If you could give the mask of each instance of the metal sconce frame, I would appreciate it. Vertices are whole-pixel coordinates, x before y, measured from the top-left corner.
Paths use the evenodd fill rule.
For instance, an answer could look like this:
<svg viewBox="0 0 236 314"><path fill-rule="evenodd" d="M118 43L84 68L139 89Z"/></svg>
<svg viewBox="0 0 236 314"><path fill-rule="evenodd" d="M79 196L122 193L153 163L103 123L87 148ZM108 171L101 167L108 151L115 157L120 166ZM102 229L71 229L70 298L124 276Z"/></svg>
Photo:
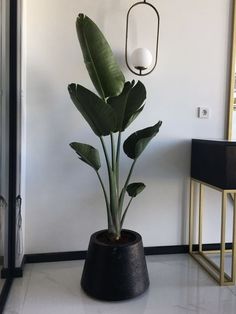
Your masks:
<svg viewBox="0 0 236 314"><path fill-rule="evenodd" d="M145 0L144 1L140 1L131 6L129 10L128 11L126 21L126 33L125 52L125 58L126 64L128 68L133 74L141 76L145 76L151 73L155 68L157 64L158 52L159 37L160 21L160 17L158 12L156 8L150 3ZM141 72L146 69L139 68L139 73L134 71L129 64L128 59L128 40L129 20L129 16L132 9L136 6L138 6L139 5L147 5L153 9L155 11L157 19L157 30L156 43L155 60L153 68L148 72L144 73Z"/></svg>

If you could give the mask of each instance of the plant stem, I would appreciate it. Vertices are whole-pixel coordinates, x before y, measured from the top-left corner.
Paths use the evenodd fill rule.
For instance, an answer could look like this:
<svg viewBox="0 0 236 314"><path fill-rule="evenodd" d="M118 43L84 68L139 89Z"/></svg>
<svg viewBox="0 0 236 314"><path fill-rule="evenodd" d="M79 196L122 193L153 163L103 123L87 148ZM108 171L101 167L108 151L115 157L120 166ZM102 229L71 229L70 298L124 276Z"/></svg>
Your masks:
<svg viewBox="0 0 236 314"><path fill-rule="evenodd" d="M137 158L136 160L135 158L132 164L128 175L124 186L125 189L125 191L129 183L130 178L132 174Z"/></svg>
<svg viewBox="0 0 236 314"><path fill-rule="evenodd" d="M112 216L111 215L109 203L106 191L101 177L98 171L96 171L96 173L100 182L104 195L105 199L106 206L107 210L108 224L109 230L113 230L114 228L112 220Z"/></svg>
<svg viewBox="0 0 236 314"><path fill-rule="evenodd" d="M129 183L129 181L133 171L133 169L137 160L138 159L134 159L133 163L132 164L129 172L125 183L120 195L119 202L119 214L121 218L123 204L125 195L126 189Z"/></svg>
<svg viewBox="0 0 236 314"><path fill-rule="evenodd" d="M116 230L116 239L119 239L120 237L121 226L120 224L119 205L119 190L118 185L119 175L117 179L117 176L118 174L116 158L117 153L115 149L115 142L114 138L113 133L110 134L111 142L111 147L112 167L112 184L111 188L112 192L111 209L112 207L115 222Z"/></svg>
<svg viewBox="0 0 236 314"><path fill-rule="evenodd" d="M109 178L110 176L111 167L110 163L106 147L104 141L102 137L99 137L103 148L104 153L107 166L108 170Z"/></svg>
<svg viewBox="0 0 236 314"><path fill-rule="evenodd" d="M116 159L116 172L117 188L117 193L119 196L119 169L120 157L120 153L121 137L121 132L119 132L117 144Z"/></svg>
<svg viewBox="0 0 236 314"><path fill-rule="evenodd" d="M116 185L116 181L114 176L114 172L113 172L111 167L110 162L106 148L104 141L102 137L100 137L104 153L107 166L108 173L109 179L110 200L110 209L113 225L115 227L116 235L120 233L120 226L117 213L118 209L118 202L117 198L118 198L117 194Z"/></svg>
<svg viewBox="0 0 236 314"><path fill-rule="evenodd" d="M121 223L121 228L122 228L124 221L125 218L129 207L133 199L133 196L129 201L127 206L122 216Z"/></svg>
<svg viewBox="0 0 236 314"><path fill-rule="evenodd" d="M110 197L111 211L113 218L114 223L116 230L116 238L119 239L120 235L120 224L119 205L119 197L117 193L116 179L115 172L112 171L112 180L110 186Z"/></svg>
<svg viewBox="0 0 236 314"><path fill-rule="evenodd" d="M116 165L115 154L114 139L112 131L110 134L111 146L111 150L112 164L112 168L113 172L116 172Z"/></svg>

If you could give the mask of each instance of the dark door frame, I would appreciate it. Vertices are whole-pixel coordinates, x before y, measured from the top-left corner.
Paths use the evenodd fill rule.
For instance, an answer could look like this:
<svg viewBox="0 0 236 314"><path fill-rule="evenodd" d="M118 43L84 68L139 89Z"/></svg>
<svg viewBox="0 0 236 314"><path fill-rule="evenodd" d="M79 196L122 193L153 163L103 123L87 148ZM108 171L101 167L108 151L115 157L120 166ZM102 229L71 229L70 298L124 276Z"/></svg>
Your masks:
<svg viewBox="0 0 236 314"><path fill-rule="evenodd" d="M20 0L11 0L9 3L9 71L9 165L8 210L8 262L6 274L6 279L0 295L0 313L2 313L5 304L12 284L15 271L15 261L16 253L15 255L16 239L16 195L17 173L17 142L18 136L17 132L18 118L18 99L17 95L18 91L18 51L19 47L18 28L19 24L18 17L18 11L20 3Z"/></svg>

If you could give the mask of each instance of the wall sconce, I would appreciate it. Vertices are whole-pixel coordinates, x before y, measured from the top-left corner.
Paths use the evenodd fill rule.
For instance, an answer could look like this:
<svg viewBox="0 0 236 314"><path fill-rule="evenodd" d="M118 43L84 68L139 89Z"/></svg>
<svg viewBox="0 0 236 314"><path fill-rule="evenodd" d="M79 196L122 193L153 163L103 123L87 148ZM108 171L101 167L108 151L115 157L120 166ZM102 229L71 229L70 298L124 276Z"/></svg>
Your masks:
<svg viewBox="0 0 236 314"><path fill-rule="evenodd" d="M125 53L125 58L126 64L130 71L136 75L143 76L150 74L154 69L156 67L158 55L159 32L160 22L160 17L158 12L156 8L151 4L145 0L136 3L130 7L127 14L126 23L126 32ZM129 17L131 10L135 7L140 5L146 5L150 7L154 10L157 21L156 42L155 60L154 63L153 67L147 72L142 72L148 70L152 63L153 59L151 52L146 48L139 48L135 49L131 55L131 61L133 68L130 65L128 59L128 39L129 21ZM137 71L133 70L136 69Z"/></svg>

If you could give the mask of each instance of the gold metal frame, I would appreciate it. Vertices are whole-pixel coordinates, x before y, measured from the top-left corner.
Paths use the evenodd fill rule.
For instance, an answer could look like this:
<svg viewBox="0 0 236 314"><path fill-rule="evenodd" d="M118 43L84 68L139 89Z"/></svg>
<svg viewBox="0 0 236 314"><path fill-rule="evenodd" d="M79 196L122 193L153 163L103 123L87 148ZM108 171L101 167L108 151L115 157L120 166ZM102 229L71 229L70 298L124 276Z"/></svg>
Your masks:
<svg viewBox="0 0 236 314"><path fill-rule="evenodd" d="M189 221L189 253L220 285L235 285L236 267L236 190L226 190L216 187L195 179L191 178L190 189L190 198ZM203 250L202 237L203 213L204 205L204 198L205 186L209 187L218 191L222 193L221 216L221 237L220 250L218 251L214 250L208 251L210 250L205 251ZM226 224L226 220L227 200L228 194L233 194L234 198L233 215L233 222L232 245L232 250L226 250L225 238ZM193 240L194 234L194 213L195 185L199 183L199 200L198 223L198 244L197 242L198 251L194 250ZM225 269L225 252L232 252L231 275L226 274ZM220 266L213 262L205 253L220 253Z"/></svg>
<svg viewBox="0 0 236 314"><path fill-rule="evenodd" d="M230 88L229 86L228 106L228 122L227 139L230 140L232 139L232 121L234 106L234 95L235 75L236 53L236 0L233 0L233 5L232 34L231 54L230 58L231 60L231 65L229 82Z"/></svg>

